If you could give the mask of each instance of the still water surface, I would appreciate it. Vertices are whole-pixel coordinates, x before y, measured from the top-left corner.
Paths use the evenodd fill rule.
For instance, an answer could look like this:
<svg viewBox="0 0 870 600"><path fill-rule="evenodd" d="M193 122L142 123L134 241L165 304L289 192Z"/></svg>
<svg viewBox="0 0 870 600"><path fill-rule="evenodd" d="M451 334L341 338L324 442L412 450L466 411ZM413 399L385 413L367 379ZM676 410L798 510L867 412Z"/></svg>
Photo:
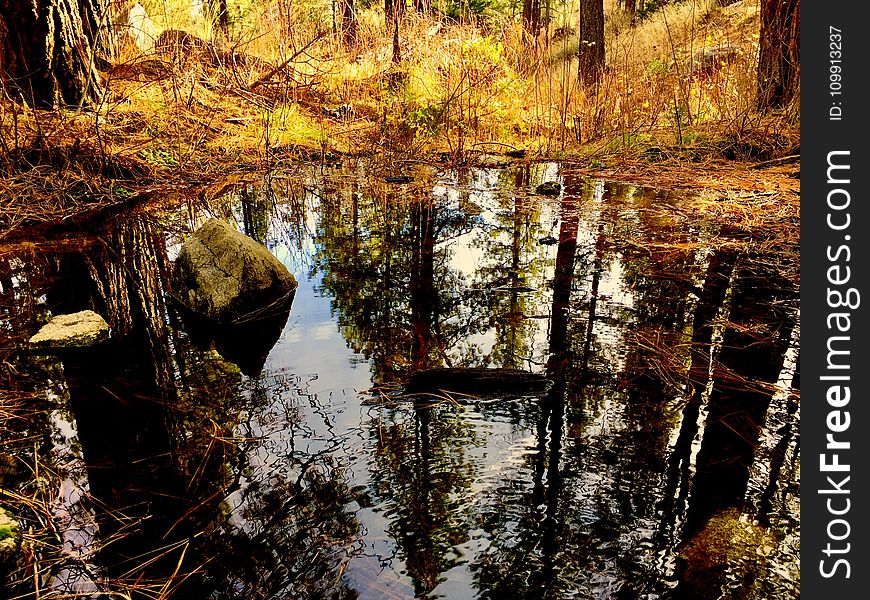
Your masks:
<svg viewBox="0 0 870 600"><path fill-rule="evenodd" d="M107 585L174 592L181 598L794 598L799 597L798 295L775 255L768 255L680 208L685 199L671 192L584 179L552 163L528 167L415 172L411 184L391 185L363 168L299 173L238 186L216 199L192 198L183 209L141 211L118 219L73 245L47 242L3 258L6 327L28 331L49 313L95 308L113 324L117 346L102 355L36 359L27 367L54 402L44 452L65 464L65 490L56 508L71 542L45 585L90 593ZM168 274L185 236L212 215L225 218L265 245L294 273L300 284L286 324L215 348L189 336L167 298ZM509 367L545 374L554 385L536 396L438 394L421 402L399 396L402 382L419 368L444 367ZM535 185L555 179L564 187L557 198L534 194Z"/></svg>

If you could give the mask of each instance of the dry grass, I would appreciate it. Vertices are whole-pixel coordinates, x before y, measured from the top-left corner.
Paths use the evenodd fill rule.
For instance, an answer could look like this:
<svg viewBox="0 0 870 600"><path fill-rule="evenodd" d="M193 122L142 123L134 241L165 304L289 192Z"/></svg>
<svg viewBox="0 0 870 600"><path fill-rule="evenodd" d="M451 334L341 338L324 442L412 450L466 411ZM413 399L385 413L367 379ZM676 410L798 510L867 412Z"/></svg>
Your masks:
<svg viewBox="0 0 870 600"><path fill-rule="evenodd" d="M760 160L794 153L798 145L797 106L782 114L761 116L754 109L758 22L758 0L744 0L723 8L714 0L692 0L668 6L633 26L612 1L606 16L607 70L595 90L579 86L576 77L576 38L543 36L532 46L517 21L504 18L484 22L442 23L409 11L401 26L401 62L394 63L392 39L380 5L360 12L357 44L346 47L307 3L274 2L248 14L227 38L219 34L212 43L196 36L179 50L155 43L157 30L185 27L197 36L214 35L211 25L165 3L154 12L143 49L129 41L119 48L113 66L104 73L107 92L103 104L87 111L37 111L0 99L0 199L0 226L7 230L25 224L63 218L148 195L152 191L218 181L232 173L272 167L281 161L326 160L341 154L376 156L386 161L444 154L463 162L475 151L525 150L527 157L575 159L591 167L633 160L650 163L696 161L714 157ZM698 49L724 43L735 49L728 61L702 73L693 68ZM557 13L550 29L573 27L576 11L568 8Z"/></svg>

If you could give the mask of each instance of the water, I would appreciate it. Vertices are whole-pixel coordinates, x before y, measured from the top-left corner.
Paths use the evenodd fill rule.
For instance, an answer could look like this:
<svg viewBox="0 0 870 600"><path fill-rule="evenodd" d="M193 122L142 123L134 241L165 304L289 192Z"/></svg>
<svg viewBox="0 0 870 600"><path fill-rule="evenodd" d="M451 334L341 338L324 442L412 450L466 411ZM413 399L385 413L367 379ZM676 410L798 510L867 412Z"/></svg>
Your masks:
<svg viewBox="0 0 870 600"><path fill-rule="evenodd" d="M17 335L30 334L44 314L93 307L110 319L122 351L29 361L31 385L52 392L57 453L76 442L59 513L77 515L80 547L43 576L45 586L175 592L184 598L793 598L799 596L798 541L797 291L784 276L781 256L761 253L680 207L687 200L674 193L585 179L555 164L510 169L418 170L409 185L391 185L364 167L302 172L235 187L224 197L129 214L75 243L22 245L1 256L5 329ZM268 247L300 280L290 317L277 339L253 337L235 351L265 356L262 369L190 338L166 297L168 274L183 237L210 216L225 218ZM443 394L418 403L395 395L413 371L440 366L516 368L544 374L554 382L546 394L516 397ZM535 185L557 179L565 189L556 199L533 194ZM91 577L64 575L76 564Z"/></svg>

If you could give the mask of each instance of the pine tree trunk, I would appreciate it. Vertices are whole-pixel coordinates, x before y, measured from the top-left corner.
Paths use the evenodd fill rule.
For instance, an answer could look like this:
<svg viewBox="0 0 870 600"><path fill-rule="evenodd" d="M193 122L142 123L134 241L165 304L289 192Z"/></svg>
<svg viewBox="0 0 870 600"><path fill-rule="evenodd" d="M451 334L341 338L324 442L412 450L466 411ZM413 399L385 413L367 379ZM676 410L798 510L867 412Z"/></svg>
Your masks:
<svg viewBox="0 0 870 600"><path fill-rule="evenodd" d="M217 27L226 40L229 35L229 16L227 0L217 0Z"/></svg>
<svg viewBox="0 0 870 600"><path fill-rule="evenodd" d="M604 30L604 21L603 0L580 0L579 29L579 53L578 78L583 85L593 85L599 82L605 65Z"/></svg>
<svg viewBox="0 0 870 600"><path fill-rule="evenodd" d="M523 8L522 17L524 30L532 39L536 39L540 29L540 0L523 0Z"/></svg>
<svg viewBox="0 0 870 600"><path fill-rule="evenodd" d="M357 23L354 0L341 0L341 7L342 39L345 45L352 45L356 43L357 39L358 23Z"/></svg>
<svg viewBox="0 0 870 600"><path fill-rule="evenodd" d="M388 23L392 21L395 17L401 19L404 14L406 0L384 0L385 15Z"/></svg>
<svg viewBox="0 0 870 600"><path fill-rule="evenodd" d="M97 103L102 95L101 80L94 66L94 49L93 44L105 6L103 0L0 0L0 86L6 94L23 100L34 107L47 108Z"/></svg>
<svg viewBox="0 0 870 600"><path fill-rule="evenodd" d="M759 56L757 100L759 110L765 111L786 106L799 93L800 63L800 7L799 0L761 0L761 22Z"/></svg>

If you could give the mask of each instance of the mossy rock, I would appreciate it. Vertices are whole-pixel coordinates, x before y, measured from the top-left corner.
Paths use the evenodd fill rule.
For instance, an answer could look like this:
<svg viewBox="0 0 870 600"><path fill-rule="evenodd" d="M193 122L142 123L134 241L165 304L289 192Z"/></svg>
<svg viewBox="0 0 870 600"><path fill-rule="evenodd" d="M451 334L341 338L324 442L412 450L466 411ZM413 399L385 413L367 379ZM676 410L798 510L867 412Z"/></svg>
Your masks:
<svg viewBox="0 0 870 600"><path fill-rule="evenodd" d="M553 196L557 196L561 193L562 187L559 182L552 181L548 181L540 184L535 188L535 192L542 195Z"/></svg>
<svg viewBox="0 0 870 600"><path fill-rule="evenodd" d="M747 589L765 567L768 558L776 544L772 533L767 529L746 519L737 508L729 508L713 515L699 532L682 544L678 551L679 556L685 560L686 567L683 579L683 588L689 598L739 598L739 595L721 595L726 573L729 573L729 580L742 582L742 587Z"/></svg>
<svg viewBox="0 0 870 600"><path fill-rule="evenodd" d="M66 349L91 347L101 343L108 339L110 334L110 329L103 317L90 310L55 316L34 335L29 340L34 349Z"/></svg>
<svg viewBox="0 0 870 600"><path fill-rule="evenodd" d="M4 566L14 561L21 544L21 535L18 521L13 514L0 506L0 566Z"/></svg>
<svg viewBox="0 0 870 600"><path fill-rule="evenodd" d="M267 248L219 219L210 219L185 241L175 262L171 285L174 299L185 309L205 319L224 324L244 323L278 313L291 305L297 286L296 279L279 260L272 255Z"/></svg>

